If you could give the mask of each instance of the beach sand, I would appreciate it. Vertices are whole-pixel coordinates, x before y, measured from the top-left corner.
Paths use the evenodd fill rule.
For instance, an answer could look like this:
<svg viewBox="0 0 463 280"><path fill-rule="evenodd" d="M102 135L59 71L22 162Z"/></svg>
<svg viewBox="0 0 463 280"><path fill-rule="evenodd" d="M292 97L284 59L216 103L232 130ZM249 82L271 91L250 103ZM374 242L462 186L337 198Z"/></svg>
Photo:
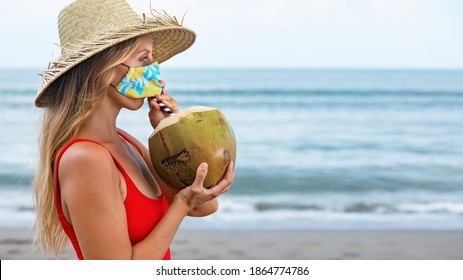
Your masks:
<svg viewBox="0 0 463 280"><path fill-rule="evenodd" d="M317 259L325 260L340 259L354 259L369 260L388 259L411 260L434 259L438 260L463 259L463 231L419 231L415 230L379 231L338 231L308 230L292 231L288 230L276 231L231 231L181 230L177 235L171 247L172 253L172 259L182 260L187 259L227 259L231 260L252 259L298 259L302 260ZM30 230L10 229L0 229L0 260L11 260L54 259L50 257L44 257L40 251L34 251L32 244L32 234ZM70 247L59 259L76 259L75 254Z"/></svg>

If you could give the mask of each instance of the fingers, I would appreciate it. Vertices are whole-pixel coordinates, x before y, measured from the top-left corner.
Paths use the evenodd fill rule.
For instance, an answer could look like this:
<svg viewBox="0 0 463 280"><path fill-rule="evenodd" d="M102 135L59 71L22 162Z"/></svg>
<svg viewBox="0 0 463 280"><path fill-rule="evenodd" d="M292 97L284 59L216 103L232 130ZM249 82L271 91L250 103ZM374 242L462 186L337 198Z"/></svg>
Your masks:
<svg viewBox="0 0 463 280"><path fill-rule="evenodd" d="M203 186L208 170L208 164L204 162L199 165L196 172L196 176L195 180L192 185L180 191L177 195L180 198L188 205L190 211L205 202L213 199L228 191L231 186L234 176L233 166L234 166L232 161L227 168L227 172L223 180L221 181L215 186L209 189L204 188Z"/></svg>
<svg viewBox="0 0 463 280"><path fill-rule="evenodd" d="M148 102L150 109L154 109L156 111L160 110L159 104L156 101L155 97L148 97Z"/></svg>
<svg viewBox="0 0 463 280"><path fill-rule="evenodd" d="M210 191L214 197L216 197L228 191L232 184L234 179L234 163L232 160L227 167L227 172L222 180L215 186L209 189L208 191Z"/></svg>
<svg viewBox="0 0 463 280"><path fill-rule="evenodd" d="M154 97L149 97L148 102L150 110L148 114L150 119L150 122L153 128L157 127L161 120L169 116L169 113L165 112L159 105L158 102L162 103L168 108L175 113L178 113L179 109L176 100L169 95L165 93L166 83L162 80L157 81L162 88L161 94Z"/></svg>
<svg viewBox="0 0 463 280"><path fill-rule="evenodd" d="M231 187L234 177L234 164L232 160L227 168L227 172L222 180L218 184L213 187L209 189L204 189L203 184L207 174L207 170L208 166L205 162L201 164L198 168L196 173L196 177L194 182L191 187L197 192L204 191L208 193L214 197L216 197L225 192Z"/></svg>
<svg viewBox="0 0 463 280"><path fill-rule="evenodd" d="M224 177L224 179L220 182L224 181L226 183L231 185L234 179L234 162L232 161L231 160L227 168L227 172Z"/></svg>
<svg viewBox="0 0 463 280"><path fill-rule="evenodd" d="M195 180L192 185L192 188L196 190L197 191L201 191L203 188L203 184L206 177L208 168L208 165L205 161L198 166L196 173L196 177Z"/></svg>
<svg viewBox="0 0 463 280"><path fill-rule="evenodd" d="M161 94L164 94L165 92L166 83L162 80L158 80L159 85L161 85L162 89Z"/></svg>
<svg viewBox="0 0 463 280"><path fill-rule="evenodd" d="M155 98L160 101L170 109L174 112L177 113L178 111L178 106L176 100L169 95L164 93L163 94L157 95Z"/></svg>
<svg viewBox="0 0 463 280"><path fill-rule="evenodd" d="M229 180L233 181L234 175L234 161L230 161L230 162L227 168L227 172L225 176L225 178L229 179Z"/></svg>
<svg viewBox="0 0 463 280"><path fill-rule="evenodd" d="M170 96L165 93L166 83L162 80L158 80L158 84L162 87L161 93L154 97L150 97L148 98L150 106L151 106L157 110L160 110L160 108L156 101L154 98L162 102L168 107L175 105L176 107L176 101Z"/></svg>
<svg viewBox="0 0 463 280"><path fill-rule="evenodd" d="M156 98L156 99L160 101L164 104L170 109L174 112L177 113L178 111L178 106L176 100L169 95L165 93L166 84L163 80L159 80L158 83L161 85L162 89L161 94L157 95Z"/></svg>

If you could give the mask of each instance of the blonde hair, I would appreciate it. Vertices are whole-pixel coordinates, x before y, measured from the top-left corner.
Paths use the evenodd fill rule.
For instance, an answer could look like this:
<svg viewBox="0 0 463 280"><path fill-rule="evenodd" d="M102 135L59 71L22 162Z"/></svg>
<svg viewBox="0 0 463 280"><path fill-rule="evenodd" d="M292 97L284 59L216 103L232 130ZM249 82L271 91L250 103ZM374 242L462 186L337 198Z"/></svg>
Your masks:
<svg viewBox="0 0 463 280"><path fill-rule="evenodd" d="M54 167L56 157L62 147L76 136L84 124L93 113L96 107L106 94L114 73L114 67L126 60L133 54L141 42L140 36L121 43L93 56L74 67L54 82L48 89L47 99L43 100L45 109L39 144L39 164L32 184L36 208L36 218L34 226L35 240L35 245L42 248L45 255L52 251L56 257L67 247L69 240L62 227L59 220L55 202L54 190L55 186L54 177Z"/></svg>

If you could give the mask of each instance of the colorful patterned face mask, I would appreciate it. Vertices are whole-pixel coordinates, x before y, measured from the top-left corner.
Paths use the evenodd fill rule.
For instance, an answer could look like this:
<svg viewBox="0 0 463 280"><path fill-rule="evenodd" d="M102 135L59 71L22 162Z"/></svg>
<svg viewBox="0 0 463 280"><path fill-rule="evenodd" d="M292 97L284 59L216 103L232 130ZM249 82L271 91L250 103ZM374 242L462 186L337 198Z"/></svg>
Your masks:
<svg viewBox="0 0 463 280"><path fill-rule="evenodd" d="M160 75L159 65L156 61L154 63L144 67L130 67L123 64L125 66L129 68L128 72L120 82L115 88L123 95L132 98L137 98L154 97L162 92L162 87L159 83Z"/></svg>

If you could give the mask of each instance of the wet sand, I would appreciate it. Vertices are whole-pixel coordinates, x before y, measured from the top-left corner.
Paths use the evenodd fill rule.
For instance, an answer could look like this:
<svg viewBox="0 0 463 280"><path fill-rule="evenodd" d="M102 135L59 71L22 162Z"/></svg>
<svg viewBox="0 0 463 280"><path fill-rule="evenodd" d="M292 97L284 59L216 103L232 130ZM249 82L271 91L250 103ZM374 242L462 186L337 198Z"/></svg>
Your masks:
<svg viewBox="0 0 463 280"><path fill-rule="evenodd" d="M303 260L316 259L322 260L345 259L376 260L390 259L405 260L420 260L427 259L440 260L463 259L463 231L448 231L438 230L434 231L404 230L378 231L374 230L368 231L295 230L267 231L230 231L182 230L177 235L171 247L172 259L182 260L193 259L235 260L258 259L280 259L287 260L296 259ZM0 259L8 260L55 259L43 255L41 251L34 250L31 231L22 229L0 229ZM69 248L59 259L76 259L73 249Z"/></svg>

